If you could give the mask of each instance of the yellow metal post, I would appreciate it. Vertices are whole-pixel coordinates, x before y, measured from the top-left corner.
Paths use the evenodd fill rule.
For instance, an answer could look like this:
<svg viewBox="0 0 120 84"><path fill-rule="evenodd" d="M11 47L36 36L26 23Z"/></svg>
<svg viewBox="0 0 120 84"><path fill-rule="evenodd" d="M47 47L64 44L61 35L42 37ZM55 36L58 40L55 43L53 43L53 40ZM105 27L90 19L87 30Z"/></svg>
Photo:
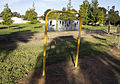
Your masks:
<svg viewBox="0 0 120 84"><path fill-rule="evenodd" d="M80 17L80 22L79 29L79 33L78 37L79 35L78 39L77 52L76 57L75 66L76 68L78 64L78 60L79 50L80 40L81 34L82 22L82 17Z"/></svg>
<svg viewBox="0 0 120 84"><path fill-rule="evenodd" d="M56 32L58 32L58 18L55 20L57 21L56 26Z"/></svg>
<svg viewBox="0 0 120 84"><path fill-rule="evenodd" d="M43 58L43 76L45 76L45 61L46 57L45 59L46 54L46 50L47 38L47 33L48 21L48 14L50 13L47 13L45 21L45 28L44 41L44 45Z"/></svg>
<svg viewBox="0 0 120 84"><path fill-rule="evenodd" d="M80 36L81 32L82 19L79 13L66 11L60 11L52 10L54 11L49 11L46 16L45 23L45 30L44 41L44 45L43 58L43 76L45 76L45 66L46 52L46 48L47 38L47 34L48 20L48 15L51 13L55 13L53 12L58 13L65 13L74 14L78 14L80 17L80 23L79 28L80 26L79 31L79 36L77 49L77 53L76 58L75 67L77 67L78 61L79 48L80 42L80 38L81 34Z"/></svg>

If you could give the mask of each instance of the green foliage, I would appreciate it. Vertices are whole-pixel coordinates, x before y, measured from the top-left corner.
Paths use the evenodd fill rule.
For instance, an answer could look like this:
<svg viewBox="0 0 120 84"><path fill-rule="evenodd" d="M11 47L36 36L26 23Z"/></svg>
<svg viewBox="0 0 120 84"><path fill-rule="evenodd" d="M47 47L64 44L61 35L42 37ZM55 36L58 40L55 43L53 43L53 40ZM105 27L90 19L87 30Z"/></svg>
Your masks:
<svg viewBox="0 0 120 84"><path fill-rule="evenodd" d="M60 19L68 20L67 19L67 14L65 13L63 13L60 15ZM65 7L64 8L63 6L62 11L67 11Z"/></svg>
<svg viewBox="0 0 120 84"><path fill-rule="evenodd" d="M103 7L98 7L99 3L98 5L98 0L92 0L92 3L89 4L88 0L83 1L83 3L84 4L80 5L80 9L79 12L81 13L82 17L83 24L88 24L88 22L90 22L94 23L99 22L99 24L104 24L104 23L106 19L105 20L106 14L106 9Z"/></svg>
<svg viewBox="0 0 120 84"><path fill-rule="evenodd" d="M79 11L82 16L82 18L83 24L87 24L89 20L88 16L89 16L90 5L88 1L86 0L82 2L84 3L81 5L80 6L80 10Z"/></svg>
<svg viewBox="0 0 120 84"><path fill-rule="evenodd" d="M70 20L78 19L76 15L74 14L68 14L64 13L60 14L56 13L52 13L50 14L49 14L48 18L51 19L57 19ZM69 0L69 2L66 9L64 6L62 9L62 11L69 11L78 12L74 9L72 9L71 2L71 0ZM46 15L50 10L51 12L51 9L47 9L44 13L44 20Z"/></svg>
<svg viewBox="0 0 120 84"><path fill-rule="evenodd" d="M103 12L103 10L99 12L99 24L104 24L105 20L104 10Z"/></svg>
<svg viewBox="0 0 120 84"><path fill-rule="evenodd" d="M33 8L26 11L24 18L26 20L30 21L31 24L35 24L38 23L37 18L37 11L36 13L34 6L34 2L33 4Z"/></svg>
<svg viewBox="0 0 120 84"><path fill-rule="evenodd" d="M48 19L58 19L60 15L59 13L51 13L50 15L49 13Z"/></svg>
<svg viewBox="0 0 120 84"><path fill-rule="evenodd" d="M64 13L60 14L60 15L59 19L68 20L74 20L79 18L74 14L69 14ZM73 9L71 9L67 8L67 10L64 6L62 9L62 11L70 11L77 12L77 10Z"/></svg>
<svg viewBox="0 0 120 84"><path fill-rule="evenodd" d="M46 17L46 16L49 11L51 11L51 9L47 9L44 13L44 21Z"/></svg>
<svg viewBox="0 0 120 84"><path fill-rule="evenodd" d="M69 0L69 2L67 6L67 10L70 11L71 11L72 6L71 5L71 0Z"/></svg>
<svg viewBox="0 0 120 84"><path fill-rule="evenodd" d="M12 13L9 7L8 8L8 4L6 4L4 9L1 14L3 18L3 20L2 24L7 25L11 25L13 22L13 20L11 20L12 16Z"/></svg>
<svg viewBox="0 0 120 84"><path fill-rule="evenodd" d="M110 23L115 25L120 19L119 16L119 12L117 11L115 11L115 6L112 6L112 10L111 8L109 12L108 10L108 19L110 22Z"/></svg>
<svg viewBox="0 0 120 84"><path fill-rule="evenodd" d="M41 16L40 17L40 18L44 19L44 15L43 15Z"/></svg>
<svg viewBox="0 0 120 84"><path fill-rule="evenodd" d="M103 7L98 7L99 10L104 12L105 15L107 11L104 7Z"/></svg>
<svg viewBox="0 0 120 84"><path fill-rule="evenodd" d="M92 0L91 7L92 5L91 10L92 23L93 22L97 22L99 19L99 15L98 4L98 0Z"/></svg>
<svg viewBox="0 0 120 84"><path fill-rule="evenodd" d="M13 17L17 17L20 18L21 17L20 13L16 12L13 12L12 15Z"/></svg>

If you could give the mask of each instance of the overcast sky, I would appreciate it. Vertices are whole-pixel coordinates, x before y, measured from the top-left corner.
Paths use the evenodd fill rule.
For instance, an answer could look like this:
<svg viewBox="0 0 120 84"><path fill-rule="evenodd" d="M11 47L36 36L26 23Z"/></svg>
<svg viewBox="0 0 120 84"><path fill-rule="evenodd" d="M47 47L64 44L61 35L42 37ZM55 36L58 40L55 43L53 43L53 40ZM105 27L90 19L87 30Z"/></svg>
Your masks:
<svg viewBox="0 0 120 84"><path fill-rule="evenodd" d="M10 8L11 8L12 12L13 12L15 11L20 13L21 14L25 14L25 11L30 8L32 8L33 1L35 4L36 12L37 12L39 16L44 14L44 11L47 9L51 9L60 10L67 5L69 0L0 0L0 12L4 9L4 5L7 3L8 3ZM98 0L99 4L99 6L104 7L107 9L108 6L110 6L110 7L114 5L115 6L115 10L116 10L120 11L120 0ZM72 4L73 8L76 8L74 9L79 10L79 5L81 5L84 0L72 0ZM87 0L90 2L91 2L91 0Z"/></svg>

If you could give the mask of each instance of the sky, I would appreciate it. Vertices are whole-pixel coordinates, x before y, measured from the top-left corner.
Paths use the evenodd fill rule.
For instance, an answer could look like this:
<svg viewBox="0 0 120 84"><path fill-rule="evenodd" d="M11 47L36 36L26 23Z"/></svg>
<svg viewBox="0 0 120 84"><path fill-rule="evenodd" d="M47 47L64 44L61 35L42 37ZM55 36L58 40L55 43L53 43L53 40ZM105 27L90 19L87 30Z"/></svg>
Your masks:
<svg viewBox="0 0 120 84"><path fill-rule="evenodd" d="M38 14L38 16L40 16L44 14L45 10L50 9L58 10L62 10L62 8L67 6L69 0L0 0L0 12L2 12L4 8L4 6L7 2L9 6L9 8L13 11L11 12L15 12L15 11L23 15L25 14L26 10L29 10L27 9L32 8L33 1L35 3L35 7L36 11ZM115 6L115 10L116 10L120 11L120 0L98 0L99 4L99 7L105 7L107 9L109 5L110 7L110 9L113 5ZM84 0L70 0L72 1L72 5L74 9L75 8L78 12L79 8L79 4L80 5L82 4ZM87 0L90 2L91 4L91 0Z"/></svg>

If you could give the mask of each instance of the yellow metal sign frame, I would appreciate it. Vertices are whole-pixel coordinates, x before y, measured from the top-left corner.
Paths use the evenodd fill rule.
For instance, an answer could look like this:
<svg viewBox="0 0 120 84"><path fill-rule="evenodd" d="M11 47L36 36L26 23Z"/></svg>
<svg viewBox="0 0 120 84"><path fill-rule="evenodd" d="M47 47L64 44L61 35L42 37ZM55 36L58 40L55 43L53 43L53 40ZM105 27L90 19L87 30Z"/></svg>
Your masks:
<svg viewBox="0 0 120 84"><path fill-rule="evenodd" d="M79 48L80 42L81 32L82 22L82 18L80 14L80 13L75 12L63 11L51 10L53 11L49 11L46 16L45 23L45 30L44 41L44 45L43 58L43 76L45 76L45 66L46 54L46 50L47 38L47 34L48 20L48 15L51 13L61 13L74 14L78 14L80 16L80 20L79 31L79 35L77 36L79 36L78 40L77 51L75 65L76 68L78 64L78 62Z"/></svg>

